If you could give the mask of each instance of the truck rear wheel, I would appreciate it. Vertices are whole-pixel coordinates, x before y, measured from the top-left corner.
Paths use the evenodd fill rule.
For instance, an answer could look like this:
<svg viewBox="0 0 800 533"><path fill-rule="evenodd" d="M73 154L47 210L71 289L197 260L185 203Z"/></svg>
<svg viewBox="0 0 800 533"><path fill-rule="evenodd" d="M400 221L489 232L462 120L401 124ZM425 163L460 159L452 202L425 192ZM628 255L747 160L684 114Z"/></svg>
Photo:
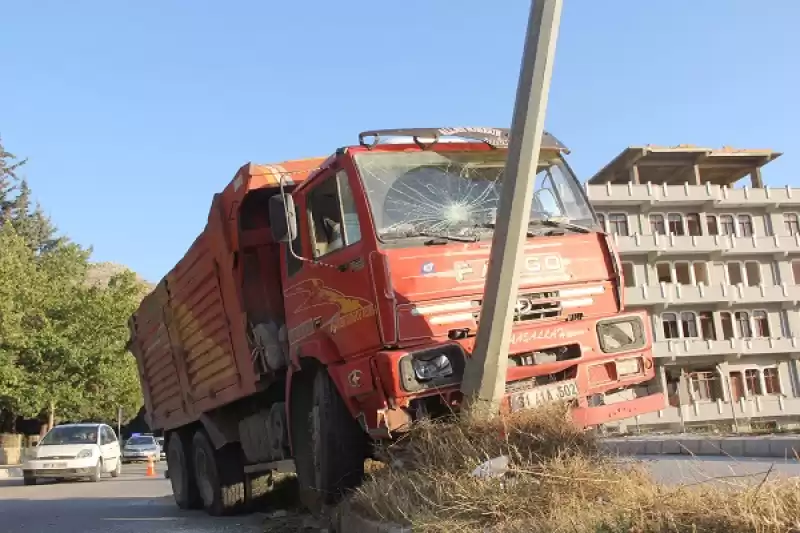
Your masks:
<svg viewBox="0 0 800 533"><path fill-rule="evenodd" d="M357 421L353 419L333 382L325 370L319 368L310 380L296 383L292 387L291 424L292 440L301 502L313 513L319 515L326 505L335 503L346 491L359 485L363 479L367 444L367 438Z"/></svg>
<svg viewBox="0 0 800 533"><path fill-rule="evenodd" d="M167 457L169 476L176 504L182 509L197 509L202 508L202 502L197 488L192 464L180 433L172 433L168 442Z"/></svg>
<svg viewBox="0 0 800 533"><path fill-rule="evenodd" d="M234 513L244 509L246 504L244 467L242 459L235 447L228 445L218 450L214 449L204 431L196 431L193 440L193 446L194 468L196 477L197 487L205 509L211 516L220 516Z"/></svg>

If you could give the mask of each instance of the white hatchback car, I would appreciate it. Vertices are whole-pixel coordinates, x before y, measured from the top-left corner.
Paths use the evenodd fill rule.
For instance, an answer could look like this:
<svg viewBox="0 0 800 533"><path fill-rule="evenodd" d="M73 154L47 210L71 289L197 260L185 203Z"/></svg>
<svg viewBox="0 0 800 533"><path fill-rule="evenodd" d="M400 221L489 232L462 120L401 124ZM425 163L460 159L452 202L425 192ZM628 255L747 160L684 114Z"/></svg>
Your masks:
<svg viewBox="0 0 800 533"><path fill-rule="evenodd" d="M34 485L39 478L59 479L74 478L87 478L96 482L100 480L103 473L110 473L112 477L118 477L121 473L121 451L119 442L115 433L111 427L105 424L91 423L87 424L67 424L54 427L41 439L37 446L28 450L23 466L24 485Z"/></svg>

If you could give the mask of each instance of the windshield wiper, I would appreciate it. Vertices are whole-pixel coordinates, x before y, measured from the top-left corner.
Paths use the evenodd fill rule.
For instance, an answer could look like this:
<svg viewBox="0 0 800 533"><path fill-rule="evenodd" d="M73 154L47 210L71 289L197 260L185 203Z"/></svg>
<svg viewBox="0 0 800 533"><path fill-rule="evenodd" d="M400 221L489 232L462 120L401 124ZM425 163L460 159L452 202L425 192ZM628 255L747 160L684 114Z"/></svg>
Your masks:
<svg viewBox="0 0 800 533"><path fill-rule="evenodd" d="M465 236L447 234L443 234L427 232L417 232L414 236L431 237L431 241L430 239L423 244L428 245L446 244L448 241L463 242L476 242L479 240L477 235Z"/></svg>
<svg viewBox="0 0 800 533"><path fill-rule="evenodd" d="M549 219L536 219L531 221L527 224L529 228L537 226L546 226L554 228L569 230L579 233L592 233L591 229L584 226L564 221Z"/></svg>

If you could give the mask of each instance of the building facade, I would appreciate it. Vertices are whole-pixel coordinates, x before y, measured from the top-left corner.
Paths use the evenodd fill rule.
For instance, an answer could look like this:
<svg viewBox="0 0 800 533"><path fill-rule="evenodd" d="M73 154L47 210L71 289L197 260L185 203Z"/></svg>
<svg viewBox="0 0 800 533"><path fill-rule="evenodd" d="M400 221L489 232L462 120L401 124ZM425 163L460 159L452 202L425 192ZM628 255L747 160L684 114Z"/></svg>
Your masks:
<svg viewBox="0 0 800 533"><path fill-rule="evenodd" d="M646 389L662 391L666 397L663 410L626 421L621 430L686 430L691 428L748 430L796 427L800 422L800 230L800 189L764 187L761 168L781 154L767 150L714 150L684 146L667 148L650 147L628 148L586 183L588 196L623 260L626 308L647 310L651 317L658 377ZM639 394L642 390L623 393Z"/></svg>

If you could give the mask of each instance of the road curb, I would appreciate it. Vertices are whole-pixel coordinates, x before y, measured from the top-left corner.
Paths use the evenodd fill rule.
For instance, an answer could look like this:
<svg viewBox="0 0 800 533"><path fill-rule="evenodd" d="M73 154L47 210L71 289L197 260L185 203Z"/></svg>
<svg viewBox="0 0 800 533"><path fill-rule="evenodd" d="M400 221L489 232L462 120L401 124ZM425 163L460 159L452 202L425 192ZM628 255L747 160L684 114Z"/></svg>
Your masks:
<svg viewBox="0 0 800 533"><path fill-rule="evenodd" d="M20 467L0 466L0 479L11 479L18 478L22 477L22 471Z"/></svg>
<svg viewBox="0 0 800 533"><path fill-rule="evenodd" d="M761 436L755 437L712 437L690 436L676 436L667 438L650 438L644 437L610 438L604 439L601 443L601 447L607 452L620 455L682 455L752 457L763 457L787 459L797 459L800 455L800 438L792 437Z"/></svg>

